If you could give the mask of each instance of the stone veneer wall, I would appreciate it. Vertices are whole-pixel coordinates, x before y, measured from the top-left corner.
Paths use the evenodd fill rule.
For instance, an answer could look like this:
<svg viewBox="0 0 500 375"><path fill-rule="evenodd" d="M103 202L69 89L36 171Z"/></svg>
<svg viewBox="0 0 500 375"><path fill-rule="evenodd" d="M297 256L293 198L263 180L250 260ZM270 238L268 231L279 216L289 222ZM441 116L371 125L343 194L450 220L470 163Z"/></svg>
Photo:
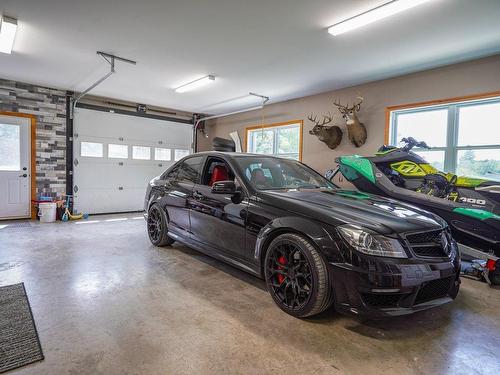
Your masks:
<svg viewBox="0 0 500 375"><path fill-rule="evenodd" d="M66 191L66 95L65 91L42 87L8 80L0 79L0 111L16 112L35 115L37 119L36 124L36 180L37 196L49 196L54 197L63 195Z"/></svg>

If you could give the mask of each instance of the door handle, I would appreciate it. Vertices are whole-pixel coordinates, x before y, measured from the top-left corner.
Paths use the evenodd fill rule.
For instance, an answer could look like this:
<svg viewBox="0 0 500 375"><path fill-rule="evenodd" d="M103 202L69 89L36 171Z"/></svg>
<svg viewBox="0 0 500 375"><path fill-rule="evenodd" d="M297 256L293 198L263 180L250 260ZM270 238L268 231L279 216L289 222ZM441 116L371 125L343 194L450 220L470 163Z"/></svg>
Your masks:
<svg viewBox="0 0 500 375"><path fill-rule="evenodd" d="M193 193L193 197L198 200L202 199L203 198L203 194L199 193L198 191L194 191Z"/></svg>
<svg viewBox="0 0 500 375"><path fill-rule="evenodd" d="M18 176L20 177L24 177L25 179L28 175L26 173L24 174Z"/></svg>

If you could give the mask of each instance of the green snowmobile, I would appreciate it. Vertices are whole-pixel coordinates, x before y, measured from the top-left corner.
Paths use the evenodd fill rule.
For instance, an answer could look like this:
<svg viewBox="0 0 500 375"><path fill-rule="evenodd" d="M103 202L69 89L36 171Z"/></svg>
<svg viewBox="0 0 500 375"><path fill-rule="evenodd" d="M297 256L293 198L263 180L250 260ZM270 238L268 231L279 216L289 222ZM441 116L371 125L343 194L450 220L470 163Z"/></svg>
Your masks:
<svg viewBox="0 0 500 375"><path fill-rule="evenodd" d="M327 172L326 177L332 180L339 172L360 191L379 195L406 202L437 214L447 221L454 237L461 246L462 252L466 257L484 259L488 260L487 266L491 275L496 274L500 284L500 212L500 182L489 180L459 176L442 172L433 167L417 154L411 151L413 147L429 148L424 142L418 142L412 137L401 140L406 144L402 147L384 146L372 157L350 156L342 156L336 159L338 167Z"/></svg>

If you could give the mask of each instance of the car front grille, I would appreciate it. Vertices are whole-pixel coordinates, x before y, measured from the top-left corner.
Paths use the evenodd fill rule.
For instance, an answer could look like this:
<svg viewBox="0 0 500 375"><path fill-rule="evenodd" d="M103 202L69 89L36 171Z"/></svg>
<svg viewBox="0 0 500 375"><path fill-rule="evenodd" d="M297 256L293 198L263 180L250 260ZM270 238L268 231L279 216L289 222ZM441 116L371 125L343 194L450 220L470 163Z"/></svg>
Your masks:
<svg viewBox="0 0 500 375"><path fill-rule="evenodd" d="M453 276L445 278L434 280L428 282L421 287L416 297L414 304L417 304L425 302L444 297L447 295L451 287L454 277Z"/></svg>
<svg viewBox="0 0 500 375"><path fill-rule="evenodd" d="M448 238L443 232L442 230L436 230L434 231L407 234L406 238L414 254L419 257L436 258L449 257L450 246Z"/></svg>
<svg viewBox="0 0 500 375"><path fill-rule="evenodd" d="M364 302L367 306L372 307L380 308L385 307L397 307L401 298L401 294L376 294L364 293L362 296Z"/></svg>
<svg viewBox="0 0 500 375"><path fill-rule="evenodd" d="M441 240L442 230L436 230L434 231L424 232L409 234L406 237L408 241L412 244L418 244L435 242L440 243Z"/></svg>
<svg viewBox="0 0 500 375"><path fill-rule="evenodd" d="M412 249L414 253L418 256L423 257L447 257L448 254L445 251L442 246L437 245L435 246L413 246Z"/></svg>

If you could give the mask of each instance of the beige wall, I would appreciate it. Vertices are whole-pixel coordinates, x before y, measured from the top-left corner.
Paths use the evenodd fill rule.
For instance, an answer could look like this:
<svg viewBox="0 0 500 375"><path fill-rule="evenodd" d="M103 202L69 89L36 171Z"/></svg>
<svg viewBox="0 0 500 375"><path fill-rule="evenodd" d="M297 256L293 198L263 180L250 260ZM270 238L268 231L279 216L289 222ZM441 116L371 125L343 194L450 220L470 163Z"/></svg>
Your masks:
<svg viewBox="0 0 500 375"><path fill-rule="evenodd" d="M264 110L266 124L294 120L304 119L303 150L303 162L309 165L322 173L326 170L334 166L334 158L340 155L356 153L362 155L372 155L384 142L385 116L385 108L390 106L469 95L500 91L500 55L491 57L380 81L269 105ZM331 103L335 100L340 100L344 103L353 101L359 94L365 98L359 117L367 128L368 136L366 144L357 149L349 143L345 126L340 126L344 131L342 142L335 150L331 150L314 136L308 134L313 125L306 119L309 113L321 114L331 111L336 125L344 123L339 113ZM219 119L208 126L209 138L199 140L199 151L211 149L211 139L216 136L228 138L231 131L237 130L242 141L245 139L245 127L261 124L262 118L262 111L254 111ZM428 143L433 144L429 138Z"/></svg>

